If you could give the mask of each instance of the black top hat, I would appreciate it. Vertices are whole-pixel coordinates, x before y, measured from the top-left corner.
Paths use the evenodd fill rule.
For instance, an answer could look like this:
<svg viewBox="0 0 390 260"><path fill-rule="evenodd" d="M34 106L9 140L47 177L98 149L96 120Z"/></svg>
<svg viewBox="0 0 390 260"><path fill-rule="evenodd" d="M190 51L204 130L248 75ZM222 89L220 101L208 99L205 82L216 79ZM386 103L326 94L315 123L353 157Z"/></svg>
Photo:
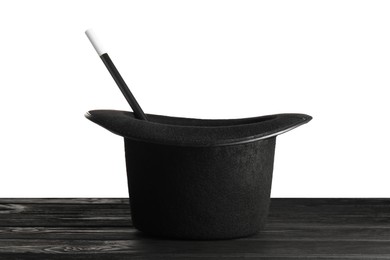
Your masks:
<svg viewBox="0 0 390 260"><path fill-rule="evenodd" d="M133 224L138 229L152 235L184 239L222 239L246 236L256 233L265 223L269 205L276 136L290 130L311 120L310 116L303 114L280 114L241 119L219 120L205 120L152 115L147 115L149 121L136 119L131 112L111 110L93 110L86 114L87 118L114 133L123 136L125 140L125 150L131 211Z"/></svg>
<svg viewBox="0 0 390 260"><path fill-rule="evenodd" d="M152 235L184 239L222 239L246 236L256 233L265 223L269 205L276 136L290 130L311 120L310 116L303 114L280 114L241 119L219 120L207 120L151 115L147 115L148 121L136 119L131 112L112 110L93 110L86 114L87 118L114 133L124 137L131 211L133 224L138 229Z"/></svg>

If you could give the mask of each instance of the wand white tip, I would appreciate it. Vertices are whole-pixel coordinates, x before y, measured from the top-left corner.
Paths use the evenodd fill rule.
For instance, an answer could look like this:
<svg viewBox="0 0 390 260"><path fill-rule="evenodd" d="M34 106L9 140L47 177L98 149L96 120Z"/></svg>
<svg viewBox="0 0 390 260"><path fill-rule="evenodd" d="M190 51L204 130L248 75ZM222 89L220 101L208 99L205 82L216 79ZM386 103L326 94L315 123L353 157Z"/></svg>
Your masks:
<svg viewBox="0 0 390 260"><path fill-rule="evenodd" d="M85 33L95 49L99 56L100 56L106 53L106 52L102 46L100 42L96 36L93 30L91 29L89 29L85 31Z"/></svg>

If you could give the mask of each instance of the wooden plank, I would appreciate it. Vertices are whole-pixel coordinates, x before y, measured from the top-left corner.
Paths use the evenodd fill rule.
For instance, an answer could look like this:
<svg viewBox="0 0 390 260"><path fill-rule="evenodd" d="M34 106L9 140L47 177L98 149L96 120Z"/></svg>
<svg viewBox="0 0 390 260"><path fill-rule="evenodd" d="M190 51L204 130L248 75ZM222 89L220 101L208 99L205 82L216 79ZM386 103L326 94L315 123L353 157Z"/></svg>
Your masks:
<svg viewBox="0 0 390 260"><path fill-rule="evenodd" d="M386 198L272 198L271 206L273 205L280 209L292 206L315 207L315 208L329 206L333 207L338 205L343 206L365 207L380 206L385 207L390 205L390 199ZM4 203L31 204L52 204L50 203L59 204L124 204L122 203L129 204L129 198L0 198L0 204Z"/></svg>
<svg viewBox="0 0 390 260"><path fill-rule="evenodd" d="M0 260L34 260L38 259L51 260L116 260L132 259L139 260L160 260L175 259L198 260L200 259L205 260L214 260L243 259L257 259L286 260L307 259L336 260L379 260L384 259L388 260L388 257L374 256L358 256L341 256L337 255L333 257L329 256L303 257L302 258L294 256L290 257L286 256L284 257L262 256L256 255L234 256L202 256L202 257L186 255L156 255L136 256L125 254L114 254L110 255L100 254L91 254L87 255L73 254L60 255L36 254L22 254L14 253L12 254L7 254L0 256Z"/></svg>
<svg viewBox="0 0 390 260"><path fill-rule="evenodd" d="M339 226L341 227L327 227L323 228L319 227L297 227L282 228L278 227L267 227L256 235L242 239L247 240L272 241L347 241L379 241L390 242L390 228L352 228Z"/></svg>
<svg viewBox="0 0 390 260"><path fill-rule="evenodd" d="M350 228L346 227L330 228L297 228L291 227L287 229L283 228L266 227L266 228L254 236L239 239L242 240L265 241L358 241L386 241L390 242L390 228ZM83 227L0 227L0 239L44 239L49 240L53 239L64 240L143 240L148 238L138 231L131 227Z"/></svg>
<svg viewBox="0 0 390 260"><path fill-rule="evenodd" d="M90 204L28 204L0 204L0 218L5 217L8 215L16 217L19 216L25 216L32 215L30 216L43 215L79 215L88 216L95 215L99 216L112 215L121 216L130 215L130 210L129 205L117 204L107 204L109 205L101 204L98 205Z"/></svg>
<svg viewBox="0 0 390 260"><path fill-rule="evenodd" d="M358 216L364 214L369 214L373 213L385 217L390 216L390 205L389 200L370 199L373 204L364 205L362 201L366 200L342 199L336 199L332 200L326 199L272 199L270 211L270 216L280 217L284 217L284 214L290 214L294 212L293 216L310 215L314 215L328 213L337 214L337 216L350 215L352 214ZM124 199L109 199L110 203L99 203L99 199L91 199L91 203L87 203L88 199L56 199L32 199L29 201L25 199L0 199L0 214L9 210L14 206L16 213L20 210L27 211L33 209L35 213L53 211L62 213L66 212L83 211L91 209L95 210L105 209L109 210L114 209L129 209L128 200ZM102 199L103 202L108 199ZM37 202L42 201L42 203Z"/></svg>
<svg viewBox="0 0 390 260"><path fill-rule="evenodd" d="M0 227L12 227L16 226L21 227L83 227L130 227L132 226L131 218L128 216L123 217L111 216L68 216L62 215L58 216L54 215L40 215L27 217L29 216L16 217L12 219L0 219Z"/></svg>
<svg viewBox="0 0 390 260"><path fill-rule="evenodd" d="M15 199L14 203L0 203L0 227L10 227L14 226L21 227L42 227L75 226L88 226L92 227L107 226L130 226L132 225L128 201L118 200L113 204L98 203L98 200L93 200L93 203L85 203L85 201L77 201L77 203L66 203L62 204L56 203L28 203L23 199L23 203L18 203L20 199ZM47 198L42 201L47 201Z"/></svg>
<svg viewBox="0 0 390 260"><path fill-rule="evenodd" d="M173 259L200 260L198 259L207 260L214 260L245 259L257 259L264 260L262 259L281 260L311 259L330 260L377 260L390 259L386 256L381 257L377 255L361 256L357 255L349 256L342 256L338 255L332 256L301 257L293 256L288 256L280 257L255 255L235 256L201 256L203 257L188 255L153 255L137 256L126 254L117 253L113 254L93 254L83 255L70 253L61 255L57 254L25 254L14 253L10 254L0 255L0 260L34 260L38 259L51 260L117 260L131 259L138 260L162 260Z"/></svg>
<svg viewBox="0 0 390 260"><path fill-rule="evenodd" d="M120 254L126 254L129 256L165 256L169 259L172 256L181 256L184 258L188 256L205 257L260 257L323 257L330 256L348 257L365 256L367 260L374 256L390 258L390 242L372 241L345 241L341 243L337 241L262 241L240 240L212 241L181 241L159 240L145 240L139 241L129 240L112 240L108 241L94 240L32 240L10 239L8 240L0 240L0 253L5 254L17 253L44 254L76 254L85 255L98 253L111 255Z"/></svg>
<svg viewBox="0 0 390 260"><path fill-rule="evenodd" d="M138 231L136 229L129 227L0 227L0 240L5 239L21 239L26 240L30 239L51 240L135 240L139 239Z"/></svg>
<svg viewBox="0 0 390 260"><path fill-rule="evenodd" d="M0 216L4 214L18 214L18 213L35 215L36 214L81 214L112 214L113 211L116 214L130 214L130 208L128 204L18 204L14 203L12 204L0 204Z"/></svg>
<svg viewBox="0 0 390 260"><path fill-rule="evenodd" d="M270 213L268 217L268 226L292 227L338 227L341 225L352 227L364 227L389 228L390 210L390 199L321 199L281 199L277 199L272 199L270 209Z"/></svg>
<svg viewBox="0 0 390 260"><path fill-rule="evenodd" d="M128 204L130 199L126 198L0 198L0 204L14 203L19 204Z"/></svg>
<svg viewBox="0 0 390 260"><path fill-rule="evenodd" d="M291 198L287 199L271 199L271 214L277 215L282 214L289 214L294 213L294 215L307 214L319 214L330 213L338 215L351 214L357 215L366 214L380 214L384 216L390 215L390 199L295 199Z"/></svg>
<svg viewBox="0 0 390 260"><path fill-rule="evenodd" d="M18 226L22 227L33 226L43 227L68 226L131 226L130 210L127 199L110 199L108 203L99 203L99 199L91 199L91 203L87 203L89 199L68 199L55 199L50 203L46 202L50 199L15 199L12 204L8 198L0 204L0 226ZM271 227L278 227L282 228L295 227L337 227L341 225L346 225L350 227L366 227L387 228L390 217L390 205L389 200L377 199L370 199L373 204L368 204L367 200L344 199L273 199L271 203L270 213L268 219L267 225ZM108 199L102 199L103 202ZM45 203L36 203L42 201ZM61 201L66 203L58 203ZM36 202L31 203L32 200Z"/></svg>

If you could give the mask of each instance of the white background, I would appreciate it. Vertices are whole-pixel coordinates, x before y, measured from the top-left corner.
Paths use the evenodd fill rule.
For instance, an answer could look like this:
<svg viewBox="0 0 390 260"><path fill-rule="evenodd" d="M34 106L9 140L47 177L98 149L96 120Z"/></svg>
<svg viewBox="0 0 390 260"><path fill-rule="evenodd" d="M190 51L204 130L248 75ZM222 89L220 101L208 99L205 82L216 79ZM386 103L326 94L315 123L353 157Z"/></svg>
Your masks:
<svg viewBox="0 0 390 260"><path fill-rule="evenodd" d="M390 2L386 1L239 1L181 1L96 1L0 1L0 114L0 197L128 197L125 168L123 139L88 121L84 116L85 111L96 109L130 109L83 32L92 26L146 113L201 118L239 118L287 112L307 113L315 118L310 123L278 137L277 142L272 193L272 197L390 197L390 166L389 162L390 132L389 102L390 70Z"/></svg>

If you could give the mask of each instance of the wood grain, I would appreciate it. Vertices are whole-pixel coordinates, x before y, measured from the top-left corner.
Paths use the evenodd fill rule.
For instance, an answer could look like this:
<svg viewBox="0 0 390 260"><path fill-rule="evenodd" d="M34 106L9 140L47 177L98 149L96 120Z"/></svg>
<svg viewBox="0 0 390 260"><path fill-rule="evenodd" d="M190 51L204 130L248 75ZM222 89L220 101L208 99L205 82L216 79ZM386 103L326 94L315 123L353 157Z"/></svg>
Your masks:
<svg viewBox="0 0 390 260"><path fill-rule="evenodd" d="M186 241L154 239L136 231L132 226L128 199L87 199L72 198L60 199L31 199L25 198L17 199L5 198L0 200L0 259L108 259L112 260L119 259L237 259L245 258L260 259L390 259L390 199L272 199L268 221L265 229L255 236L233 240L211 241Z"/></svg>

